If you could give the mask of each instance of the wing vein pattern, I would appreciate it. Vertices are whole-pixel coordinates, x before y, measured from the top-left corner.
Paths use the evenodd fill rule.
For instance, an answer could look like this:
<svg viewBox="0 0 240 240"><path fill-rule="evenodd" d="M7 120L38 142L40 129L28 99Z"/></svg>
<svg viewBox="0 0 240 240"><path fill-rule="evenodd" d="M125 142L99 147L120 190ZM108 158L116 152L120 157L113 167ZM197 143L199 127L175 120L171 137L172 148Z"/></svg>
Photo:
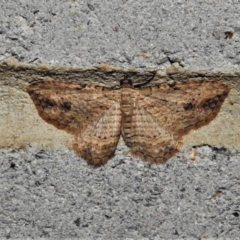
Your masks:
<svg viewBox="0 0 240 240"><path fill-rule="evenodd" d="M196 129L207 124L217 116L222 104L231 89L228 86L220 81L212 81L208 80L198 81L191 80L172 84L167 83L150 86L135 88L130 85L125 84L117 89L91 85L84 85L76 83L50 79L46 79L31 84L27 87L27 91L34 103L39 114L46 122L51 124L58 128L74 135L73 149L90 164L97 166L105 163L113 156L121 134L127 146L131 149L131 153L146 161L157 163L163 163L168 159L179 151L182 145L182 137L192 129Z"/></svg>

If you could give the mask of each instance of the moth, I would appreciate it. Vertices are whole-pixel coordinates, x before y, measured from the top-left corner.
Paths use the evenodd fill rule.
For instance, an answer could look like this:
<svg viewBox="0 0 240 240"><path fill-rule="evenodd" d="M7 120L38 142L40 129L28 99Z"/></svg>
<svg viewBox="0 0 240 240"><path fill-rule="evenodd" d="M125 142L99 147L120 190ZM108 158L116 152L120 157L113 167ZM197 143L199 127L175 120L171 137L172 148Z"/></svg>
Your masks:
<svg viewBox="0 0 240 240"><path fill-rule="evenodd" d="M60 80L47 79L31 83L26 89L34 103L39 114L46 122L51 124L58 128L74 135L73 148L76 152L90 164L96 166L106 163L113 155L117 146L120 136L121 136L133 155L150 162L155 163L163 163L179 151L182 145L182 137L192 129L196 129L207 124L216 117L222 104L229 93L230 89L227 85L219 81L202 80L200 81L192 80L180 82L156 84L153 86L133 86L130 80L124 80L118 87L110 88L101 86L80 84L76 82L69 82Z"/></svg>

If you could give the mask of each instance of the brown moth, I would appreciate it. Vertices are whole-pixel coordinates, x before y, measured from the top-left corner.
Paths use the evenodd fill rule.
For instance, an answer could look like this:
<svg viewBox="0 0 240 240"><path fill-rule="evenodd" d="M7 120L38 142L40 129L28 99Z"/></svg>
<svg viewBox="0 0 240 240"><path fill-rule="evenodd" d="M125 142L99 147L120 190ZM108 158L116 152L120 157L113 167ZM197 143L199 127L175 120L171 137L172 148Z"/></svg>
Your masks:
<svg viewBox="0 0 240 240"><path fill-rule="evenodd" d="M196 129L207 124L216 117L224 100L231 89L225 84L219 81L211 81L207 80L197 81L192 80L184 82L172 83L164 83L151 86L143 86L133 87L129 81L123 81L119 87L111 88L92 85L85 85L77 83L46 79L31 84L26 88L34 103L40 116L47 122L58 128L74 135L73 149L90 164L97 166L105 163L112 157L114 153L121 135L126 144L131 150L132 154L144 160L155 163L163 163L180 150L182 143L182 136L186 134L192 129Z"/></svg>

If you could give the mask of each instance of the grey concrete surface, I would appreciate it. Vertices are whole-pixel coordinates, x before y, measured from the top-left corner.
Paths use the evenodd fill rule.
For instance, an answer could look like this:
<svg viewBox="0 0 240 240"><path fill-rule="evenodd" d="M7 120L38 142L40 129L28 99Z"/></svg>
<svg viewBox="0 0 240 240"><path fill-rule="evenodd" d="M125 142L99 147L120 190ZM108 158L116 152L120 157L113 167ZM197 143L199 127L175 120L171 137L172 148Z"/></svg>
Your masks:
<svg viewBox="0 0 240 240"><path fill-rule="evenodd" d="M240 167L239 162L240 154L223 149L215 149L207 146L197 148L198 153L195 161L189 161L189 151L184 151L173 158L163 165L154 165L129 157L122 157L120 148L115 157L102 167L94 169L88 166L72 152L41 151L37 152L30 148L25 151L14 151L10 149L1 150L0 154L1 172L0 184L1 188L1 211L0 236L5 239L28 238L50 238L65 239L70 238L93 239L176 239L184 238L193 239L215 238L232 239L239 236L239 214L240 190L239 177Z"/></svg>
<svg viewBox="0 0 240 240"><path fill-rule="evenodd" d="M0 167L1 171L0 184L0 238L5 239L69 238L94 239L201 239L221 238L226 239L237 239L240 233L239 208L240 204L239 165L240 155L237 151L207 146L198 147L195 161L190 160L190 153L187 148L163 165L152 165L123 154L126 149L119 147L115 157L102 167L94 169L70 151L44 151L36 152L29 144L29 148L23 150L1 149L0 154ZM28 62L77 66L88 66L104 63L127 67L145 67L164 68L176 61L186 68L199 68L224 70L239 69L239 42L240 24L239 19L240 1L156 1L116 1L71 1L65 0L57 1L51 0L47 1L27 0L16 1L0 0L0 60L13 56L22 61ZM228 31L233 33L232 38L227 38Z"/></svg>

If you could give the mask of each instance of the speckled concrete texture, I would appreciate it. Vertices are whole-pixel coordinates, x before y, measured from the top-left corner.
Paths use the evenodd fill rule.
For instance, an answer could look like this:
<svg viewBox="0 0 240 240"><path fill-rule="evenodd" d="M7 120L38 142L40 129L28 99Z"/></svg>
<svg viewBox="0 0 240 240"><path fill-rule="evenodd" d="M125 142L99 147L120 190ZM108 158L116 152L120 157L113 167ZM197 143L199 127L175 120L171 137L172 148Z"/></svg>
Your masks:
<svg viewBox="0 0 240 240"><path fill-rule="evenodd" d="M1 215L0 232L1 238L24 238L29 237L35 239L39 237L65 239L69 238L94 239L98 238L105 239L173 239L186 238L190 239L217 238L233 238L239 236L239 211L240 193L239 176L240 167L239 163L240 154L223 149L215 149L208 146L196 148L197 152L195 161L189 160L189 151L184 151L170 160L164 165L152 165L127 156L123 157L119 153L104 166L94 169L86 165L85 161L78 158L71 152L48 152L44 151L36 152L30 148L25 151L13 151L9 149L2 150L0 155L1 169Z"/></svg>
<svg viewBox="0 0 240 240"><path fill-rule="evenodd" d="M16 56L21 60L38 62L84 66L90 66L94 64L105 62L120 66L137 66L142 67L151 66L155 67L171 61L177 61L186 67L201 68L218 68L239 67L239 40L240 24L237 20L239 16L239 2L234 0L213 2L205 1L198 2L181 0L149 1L126 0L118 1L70 1L62 0L57 2L53 0L46 1L30 0L13 1L1 0L0 17L1 21L0 32L0 52L1 60L9 56ZM226 38L226 32L233 32L233 38Z"/></svg>
<svg viewBox="0 0 240 240"><path fill-rule="evenodd" d="M238 239L240 232L240 181L239 177L240 167L240 155L237 151L211 146L196 146L196 161L190 161L192 153L189 149L185 149L163 165L152 165L129 156L125 147L119 147L114 158L102 167L92 168L70 151L37 151L30 146L23 150L4 149L0 150L0 239L35 239L44 238L54 239L178 239ZM0 0L0 60L13 56L22 61L28 62L77 66L88 66L104 63L125 67L144 67L164 68L176 61L186 68L200 69L239 70L239 39L240 27L239 16L240 8L239 1L156 1L125 1L85 1L51 0L47 1L27 0L16 1Z"/></svg>

